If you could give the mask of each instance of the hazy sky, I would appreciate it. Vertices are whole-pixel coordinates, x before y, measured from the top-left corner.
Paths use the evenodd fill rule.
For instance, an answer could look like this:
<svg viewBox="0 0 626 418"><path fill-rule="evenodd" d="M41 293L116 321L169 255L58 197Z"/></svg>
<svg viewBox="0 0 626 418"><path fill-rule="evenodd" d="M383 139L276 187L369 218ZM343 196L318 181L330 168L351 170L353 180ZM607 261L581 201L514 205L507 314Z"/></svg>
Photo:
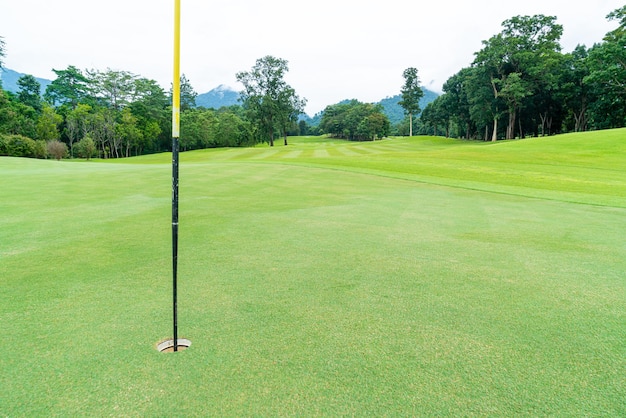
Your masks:
<svg viewBox="0 0 626 418"><path fill-rule="evenodd" d="M348 98L369 102L398 94L403 82L402 73L405 68L416 67L424 87L439 91L449 77L472 62L474 53L481 48L481 42L500 32L502 21L517 15L553 14L564 27L562 42L565 52L569 52L579 43L591 46L618 25L605 19L606 14L624 5L623 0L535 0L513 1L477 0L437 0L426 2L403 0L318 0L314 1L280 0L226 0L220 1L182 0L182 28L181 69L198 93L204 93L221 84L241 89L235 80L236 72L249 70L258 58L271 55L288 60L290 72L285 77L300 96L308 99L307 112L312 115L326 106ZM5 67L44 78L55 79L52 69L64 69L71 64L81 69L124 70L158 81L166 90L170 88L172 69L173 0L0 0L0 33L6 44Z"/></svg>

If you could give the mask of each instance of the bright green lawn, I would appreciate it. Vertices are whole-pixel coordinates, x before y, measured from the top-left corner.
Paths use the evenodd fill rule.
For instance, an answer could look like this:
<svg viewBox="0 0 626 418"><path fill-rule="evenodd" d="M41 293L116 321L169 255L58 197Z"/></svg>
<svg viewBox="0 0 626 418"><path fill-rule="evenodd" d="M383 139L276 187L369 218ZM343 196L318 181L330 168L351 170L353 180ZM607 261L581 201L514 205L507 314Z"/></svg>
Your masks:
<svg viewBox="0 0 626 418"><path fill-rule="evenodd" d="M182 154L179 267L179 333L193 341L191 349L173 354L157 353L156 343L171 336L171 155L164 154L118 161L46 161L0 158L0 327L0 416L204 416L367 415L626 416L626 129L492 144L431 138L392 139L373 143L350 143L318 138L293 138L289 147L210 150Z"/></svg>

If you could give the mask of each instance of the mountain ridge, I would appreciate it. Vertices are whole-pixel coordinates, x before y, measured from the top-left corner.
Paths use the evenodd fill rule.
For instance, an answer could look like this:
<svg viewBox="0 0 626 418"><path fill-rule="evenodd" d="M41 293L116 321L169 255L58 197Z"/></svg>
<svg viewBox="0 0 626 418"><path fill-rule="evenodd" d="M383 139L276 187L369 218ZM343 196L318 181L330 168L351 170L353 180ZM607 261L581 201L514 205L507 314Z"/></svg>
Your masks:
<svg viewBox="0 0 626 418"><path fill-rule="evenodd" d="M19 86L17 83L19 79L23 76L28 74L19 72L11 69L6 68L2 68L0 71L0 79L2 83L2 89L14 93L18 93L20 90ZM40 84L40 94L43 95L47 87L52 81L47 79L35 77L35 78Z"/></svg>
<svg viewBox="0 0 626 418"><path fill-rule="evenodd" d="M217 109L221 107L226 107L239 104L239 93L230 87L223 84L220 84L219 86L205 93L199 94L196 98L196 106L201 107Z"/></svg>

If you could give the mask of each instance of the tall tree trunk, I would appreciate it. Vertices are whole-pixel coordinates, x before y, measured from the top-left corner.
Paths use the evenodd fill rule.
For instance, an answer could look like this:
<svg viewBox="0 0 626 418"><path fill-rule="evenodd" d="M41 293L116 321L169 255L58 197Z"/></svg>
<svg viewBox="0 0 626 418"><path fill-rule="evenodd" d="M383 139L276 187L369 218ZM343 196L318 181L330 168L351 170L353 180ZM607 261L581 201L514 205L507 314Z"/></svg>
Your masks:
<svg viewBox="0 0 626 418"><path fill-rule="evenodd" d="M547 122L548 130L548 134L551 135L552 133L552 125L553 119L550 115L550 117L548 117Z"/></svg>
<svg viewBox="0 0 626 418"><path fill-rule="evenodd" d="M514 139L516 113L515 109L513 109L509 111L509 120L507 128L506 139Z"/></svg>
<svg viewBox="0 0 626 418"><path fill-rule="evenodd" d="M413 135L413 129L412 114L409 114L410 124L409 129L410 127L410 131L409 136L412 137Z"/></svg>
<svg viewBox="0 0 626 418"><path fill-rule="evenodd" d="M492 137L491 141L493 142L497 141L498 119L498 109L496 104L496 109L494 113L494 125L493 130ZM491 83L494 95L494 99L497 100L499 93L496 84L495 79L492 75L491 79Z"/></svg>
<svg viewBox="0 0 626 418"><path fill-rule="evenodd" d="M580 112L574 112L575 124L575 131L578 132L586 131L587 118L586 117L586 106L583 106Z"/></svg>
<svg viewBox="0 0 626 418"><path fill-rule="evenodd" d="M271 113L269 116L268 130L269 136L269 141L270 147L273 147L274 145L274 129L273 116Z"/></svg>

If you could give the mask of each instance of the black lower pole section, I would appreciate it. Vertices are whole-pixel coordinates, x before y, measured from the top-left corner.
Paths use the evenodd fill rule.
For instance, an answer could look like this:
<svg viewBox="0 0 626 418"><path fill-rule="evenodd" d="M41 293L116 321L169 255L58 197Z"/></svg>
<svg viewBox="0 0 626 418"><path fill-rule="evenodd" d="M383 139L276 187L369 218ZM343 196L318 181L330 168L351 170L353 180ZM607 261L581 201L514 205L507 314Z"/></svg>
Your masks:
<svg viewBox="0 0 626 418"><path fill-rule="evenodd" d="M174 345L173 348L175 352L178 351L178 335L177 312L177 269L178 247L178 205L179 159L178 138L173 138L172 147L172 256L173 278L173 341Z"/></svg>

